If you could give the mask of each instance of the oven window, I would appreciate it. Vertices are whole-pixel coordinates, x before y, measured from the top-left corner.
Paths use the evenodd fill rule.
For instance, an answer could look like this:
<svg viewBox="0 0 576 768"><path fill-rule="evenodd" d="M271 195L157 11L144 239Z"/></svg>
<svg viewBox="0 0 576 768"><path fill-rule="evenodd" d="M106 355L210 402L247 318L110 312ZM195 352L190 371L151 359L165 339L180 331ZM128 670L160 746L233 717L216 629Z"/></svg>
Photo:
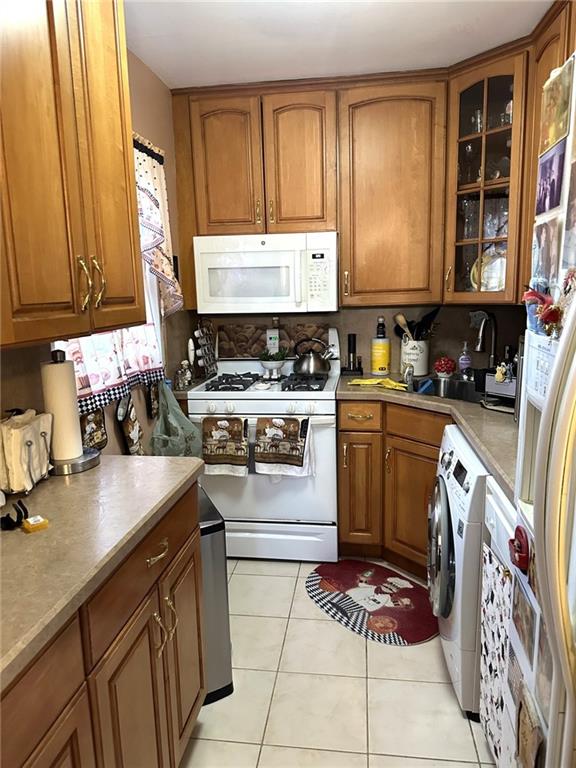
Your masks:
<svg viewBox="0 0 576 768"><path fill-rule="evenodd" d="M291 293L290 282L290 270L288 266L264 266L262 267L216 267L208 269L209 294L212 299L240 298L281 298L290 297Z"/></svg>

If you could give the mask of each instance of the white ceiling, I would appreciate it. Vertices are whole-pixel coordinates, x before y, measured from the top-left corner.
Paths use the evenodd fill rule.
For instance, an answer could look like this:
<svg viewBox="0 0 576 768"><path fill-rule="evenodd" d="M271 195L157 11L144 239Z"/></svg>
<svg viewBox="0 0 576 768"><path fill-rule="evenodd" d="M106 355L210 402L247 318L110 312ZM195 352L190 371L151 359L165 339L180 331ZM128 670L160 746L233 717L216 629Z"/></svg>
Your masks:
<svg viewBox="0 0 576 768"><path fill-rule="evenodd" d="M128 47L171 88L207 85L406 70L449 65L529 33L551 4L549 0L259 0L125 0Z"/></svg>

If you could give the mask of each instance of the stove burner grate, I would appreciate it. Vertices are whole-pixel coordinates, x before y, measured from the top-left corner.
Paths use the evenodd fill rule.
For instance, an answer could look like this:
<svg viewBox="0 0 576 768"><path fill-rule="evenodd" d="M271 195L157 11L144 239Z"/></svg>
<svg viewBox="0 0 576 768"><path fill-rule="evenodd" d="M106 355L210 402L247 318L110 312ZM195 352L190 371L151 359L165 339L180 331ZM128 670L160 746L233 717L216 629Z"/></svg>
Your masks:
<svg viewBox="0 0 576 768"><path fill-rule="evenodd" d="M261 374L251 373L244 373L240 374L222 374L206 382L205 391L243 391L248 389L256 382L262 379Z"/></svg>
<svg viewBox="0 0 576 768"><path fill-rule="evenodd" d="M281 387L282 391L322 391L326 384L328 376L326 375L305 375L292 373L281 382Z"/></svg>

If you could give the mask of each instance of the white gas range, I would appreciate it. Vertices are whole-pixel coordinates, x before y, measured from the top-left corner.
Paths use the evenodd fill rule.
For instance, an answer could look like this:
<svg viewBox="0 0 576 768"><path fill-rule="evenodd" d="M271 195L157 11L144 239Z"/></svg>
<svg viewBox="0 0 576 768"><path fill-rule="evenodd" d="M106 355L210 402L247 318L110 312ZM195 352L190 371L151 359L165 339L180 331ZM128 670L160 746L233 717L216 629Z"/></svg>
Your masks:
<svg viewBox="0 0 576 768"><path fill-rule="evenodd" d="M287 360L282 370L283 378L280 382L267 381L259 361L254 359L219 360L217 375L188 392L188 413L191 420L199 425L206 416L234 416L248 419L249 445L254 443L257 417L268 416L308 418L312 436L315 469L312 475L305 477L271 476L257 474L251 466L247 477L216 475L203 475L200 483L226 521L227 553L230 557L323 561L337 561L336 390L340 374L340 359L332 359L330 372L325 379L296 378L292 373L293 360ZM329 343L338 358L340 354L337 330L329 329Z"/></svg>

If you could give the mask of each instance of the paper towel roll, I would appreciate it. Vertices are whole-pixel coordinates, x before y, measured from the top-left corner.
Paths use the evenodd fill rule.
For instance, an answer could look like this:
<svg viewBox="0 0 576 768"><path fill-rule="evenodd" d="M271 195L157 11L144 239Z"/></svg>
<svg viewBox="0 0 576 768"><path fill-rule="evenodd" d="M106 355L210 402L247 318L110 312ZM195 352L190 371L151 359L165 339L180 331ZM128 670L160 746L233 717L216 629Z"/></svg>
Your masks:
<svg viewBox="0 0 576 768"><path fill-rule="evenodd" d="M70 460L81 456L83 452L81 436L74 364L69 361L62 362L41 364L41 372L45 411L53 414L53 423L51 447L51 457L56 460Z"/></svg>

